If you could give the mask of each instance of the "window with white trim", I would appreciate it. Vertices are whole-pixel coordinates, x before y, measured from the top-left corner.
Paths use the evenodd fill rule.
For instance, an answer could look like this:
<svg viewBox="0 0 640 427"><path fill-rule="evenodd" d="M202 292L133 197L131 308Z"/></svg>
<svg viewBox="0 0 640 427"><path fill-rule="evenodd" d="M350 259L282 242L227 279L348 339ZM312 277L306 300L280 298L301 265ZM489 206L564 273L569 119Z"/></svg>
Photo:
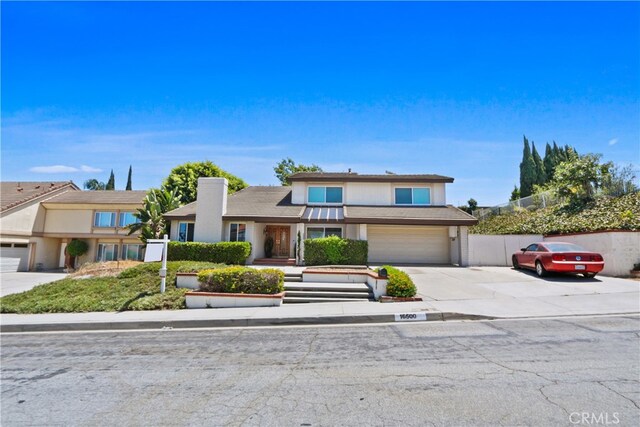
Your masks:
<svg viewBox="0 0 640 427"><path fill-rule="evenodd" d="M395 205L430 205L430 189L423 187L409 187L407 188L395 188Z"/></svg>
<svg viewBox="0 0 640 427"><path fill-rule="evenodd" d="M342 237L342 228L336 227L307 227L307 239L322 238L332 236Z"/></svg>
<svg viewBox="0 0 640 427"><path fill-rule="evenodd" d="M95 212L94 219L94 227L115 227L116 221L116 212L107 212L99 211Z"/></svg>
<svg viewBox="0 0 640 427"><path fill-rule="evenodd" d="M119 221L118 223L119 227L123 228L127 226L132 224L139 223L140 219L135 216L133 212L120 212L119 217Z"/></svg>
<svg viewBox="0 0 640 427"><path fill-rule="evenodd" d="M99 262L112 261L117 260L118 246L117 244L107 243L99 243L97 252L96 261Z"/></svg>
<svg viewBox="0 0 640 427"><path fill-rule="evenodd" d="M121 259L124 260L129 260L142 261L144 258L144 250L141 244L122 244Z"/></svg>
<svg viewBox="0 0 640 427"><path fill-rule="evenodd" d="M246 241L246 224L238 223L231 223L230 226L230 236L229 241L235 241L242 242Z"/></svg>
<svg viewBox="0 0 640 427"><path fill-rule="evenodd" d="M342 187L323 187L309 186L308 189L307 199L308 203L312 204L317 203L317 204L324 203L334 203L339 204L343 202L343 191Z"/></svg>
<svg viewBox="0 0 640 427"><path fill-rule="evenodd" d="M178 228L178 242L192 242L194 239L194 230L195 224L191 222L180 222Z"/></svg>

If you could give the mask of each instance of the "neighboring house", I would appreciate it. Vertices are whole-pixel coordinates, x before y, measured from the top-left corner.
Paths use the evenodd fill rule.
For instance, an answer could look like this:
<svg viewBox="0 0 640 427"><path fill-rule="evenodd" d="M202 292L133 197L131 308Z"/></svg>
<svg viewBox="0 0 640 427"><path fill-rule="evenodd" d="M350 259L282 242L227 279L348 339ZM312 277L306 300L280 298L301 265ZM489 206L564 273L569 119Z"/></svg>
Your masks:
<svg viewBox="0 0 640 427"><path fill-rule="evenodd" d="M88 252L76 261L77 265L87 262L126 259L141 259L143 255L142 245L136 234L128 237L126 225L136 221L133 214L137 208L141 207L146 191L81 191L73 182L33 183L3 182L1 188L0 237L2 244L2 271L19 271L63 268L65 264L65 247L73 238L87 241L89 248Z"/></svg>
<svg viewBox="0 0 640 427"><path fill-rule="evenodd" d="M164 215L171 221L171 240L212 242L227 241L247 241L252 243L252 251L248 263L264 257L264 242L268 235L274 239L273 257L289 259L294 258L298 232L301 240L334 235L351 239L368 240L370 264L385 263L453 264L468 265L468 226L476 224L477 220L470 215L446 203L446 183L453 183L453 178L437 175L361 175L354 173L304 173L293 174L289 179L291 186L285 187L261 186L249 187L227 197L227 181L222 178L200 178L198 182L198 200Z"/></svg>

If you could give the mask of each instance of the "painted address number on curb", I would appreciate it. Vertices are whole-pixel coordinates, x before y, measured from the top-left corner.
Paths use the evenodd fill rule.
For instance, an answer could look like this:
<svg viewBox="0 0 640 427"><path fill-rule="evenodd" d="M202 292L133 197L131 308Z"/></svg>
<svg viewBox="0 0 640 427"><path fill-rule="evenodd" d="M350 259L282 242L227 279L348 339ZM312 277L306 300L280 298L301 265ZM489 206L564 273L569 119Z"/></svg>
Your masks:
<svg viewBox="0 0 640 427"><path fill-rule="evenodd" d="M397 322L408 321L426 321L427 317L426 313L422 312L417 312L419 313L405 313L395 314L395 321Z"/></svg>

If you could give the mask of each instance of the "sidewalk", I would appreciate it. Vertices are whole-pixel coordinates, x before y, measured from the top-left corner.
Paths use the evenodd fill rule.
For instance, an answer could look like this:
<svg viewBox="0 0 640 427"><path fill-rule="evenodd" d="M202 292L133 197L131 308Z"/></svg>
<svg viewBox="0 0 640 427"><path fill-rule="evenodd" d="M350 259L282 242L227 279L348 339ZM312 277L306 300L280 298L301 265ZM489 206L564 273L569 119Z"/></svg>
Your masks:
<svg viewBox="0 0 640 427"><path fill-rule="evenodd" d="M640 282L626 279L603 277L587 280L581 278L560 276L541 279L532 274L503 267L481 267L467 268L445 267L406 267L418 288L418 294L424 298L423 302L392 303L352 302L303 304L287 304L280 307L236 308L163 311L140 311L28 315L0 314L0 332L71 330L144 329L324 324L375 323L414 320L424 321L463 320L557 316L623 314L640 314ZM416 312L415 319L398 316Z"/></svg>

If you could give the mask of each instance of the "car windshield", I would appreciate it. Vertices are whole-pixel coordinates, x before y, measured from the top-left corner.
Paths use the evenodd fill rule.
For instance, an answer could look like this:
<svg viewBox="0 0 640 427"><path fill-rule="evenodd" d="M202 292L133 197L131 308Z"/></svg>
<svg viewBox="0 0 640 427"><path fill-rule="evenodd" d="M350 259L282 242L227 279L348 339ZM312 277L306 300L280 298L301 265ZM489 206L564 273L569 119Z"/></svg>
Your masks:
<svg viewBox="0 0 640 427"><path fill-rule="evenodd" d="M545 243L545 246L552 252L568 252L587 251L582 247L574 244L568 243Z"/></svg>

